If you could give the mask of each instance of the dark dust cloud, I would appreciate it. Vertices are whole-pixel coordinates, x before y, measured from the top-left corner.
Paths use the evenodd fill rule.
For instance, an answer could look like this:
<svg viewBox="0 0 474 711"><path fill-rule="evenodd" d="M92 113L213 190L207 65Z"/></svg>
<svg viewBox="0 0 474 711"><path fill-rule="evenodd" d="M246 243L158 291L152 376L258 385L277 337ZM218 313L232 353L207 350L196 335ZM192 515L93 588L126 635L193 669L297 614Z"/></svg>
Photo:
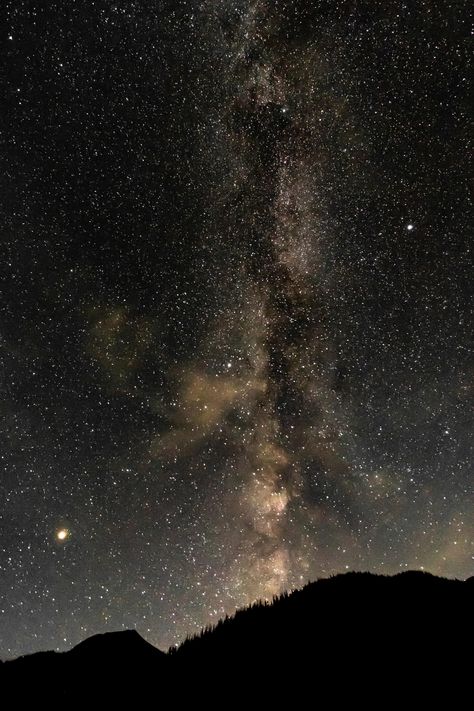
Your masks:
<svg viewBox="0 0 474 711"><path fill-rule="evenodd" d="M472 407L474 390L471 211L469 199L470 28L467 2L245 0L108 0L48 2L19 0L3 2L0 43L2 51L0 301L1 470L0 633L3 657L46 648L66 649L91 633L135 627L150 641L164 648L240 606L319 577L350 569L392 573L411 567L463 578L473 573Z"/></svg>

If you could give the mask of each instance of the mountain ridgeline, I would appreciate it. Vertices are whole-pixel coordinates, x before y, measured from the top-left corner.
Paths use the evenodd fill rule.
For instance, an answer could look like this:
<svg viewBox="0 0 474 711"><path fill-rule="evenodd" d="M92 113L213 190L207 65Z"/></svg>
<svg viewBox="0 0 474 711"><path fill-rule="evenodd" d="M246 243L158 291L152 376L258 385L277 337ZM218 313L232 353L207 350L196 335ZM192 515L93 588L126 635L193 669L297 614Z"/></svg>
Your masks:
<svg viewBox="0 0 474 711"><path fill-rule="evenodd" d="M238 612L165 653L152 646L133 630L95 635L65 653L42 652L0 664L0 693L19 702L67 701L94 707L94 703L145 703L158 706L171 699L178 703L208 699L211 706L261 699L270 702L291 698L296 701L312 694L317 699L350 700L390 692L391 696L408 693L426 697L449 693L452 700L468 676L473 635L474 607L474 577L466 581L449 580L421 572L406 572L391 577L361 573L349 573L311 583L300 590L275 598L272 603L260 602ZM225 702L217 695L226 692Z"/></svg>

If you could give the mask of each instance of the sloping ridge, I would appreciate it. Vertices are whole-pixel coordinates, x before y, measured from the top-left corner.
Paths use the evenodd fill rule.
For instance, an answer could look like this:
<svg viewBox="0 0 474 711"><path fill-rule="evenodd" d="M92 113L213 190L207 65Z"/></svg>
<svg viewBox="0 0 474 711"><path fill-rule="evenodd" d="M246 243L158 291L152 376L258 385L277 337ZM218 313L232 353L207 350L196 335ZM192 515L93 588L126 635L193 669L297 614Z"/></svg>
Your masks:
<svg viewBox="0 0 474 711"><path fill-rule="evenodd" d="M395 654L393 650L401 645L406 660L413 659L416 654L423 654L427 658L442 657L443 645L451 645L454 640L469 629L473 632L474 588L470 581L450 580L419 571L406 571L391 577L366 573L353 572L310 583L300 590L275 598L271 604L259 602L205 630L199 635L186 640L172 655L182 663L221 666L223 659L233 663L244 657L250 665L264 665L283 670L294 669L313 660L327 672L331 671L325 660L344 659L345 655L352 656L357 664L358 654L370 659L377 665L377 656L381 653L387 658Z"/></svg>

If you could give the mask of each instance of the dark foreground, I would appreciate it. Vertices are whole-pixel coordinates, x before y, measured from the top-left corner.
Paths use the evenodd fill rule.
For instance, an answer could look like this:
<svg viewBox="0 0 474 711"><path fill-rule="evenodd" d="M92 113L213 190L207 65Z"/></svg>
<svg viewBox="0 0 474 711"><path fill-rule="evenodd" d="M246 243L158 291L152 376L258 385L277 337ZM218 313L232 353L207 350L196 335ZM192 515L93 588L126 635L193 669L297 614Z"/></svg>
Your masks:
<svg viewBox="0 0 474 711"><path fill-rule="evenodd" d="M321 708L353 700L384 708L394 703L410 706L414 702L443 701L456 706L472 684L472 660L474 577L466 581L449 580L418 572L408 572L390 578L366 573L350 573L308 584L305 588L274 600L273 604L255 604L166 654L146 642L135 630L94 636L65 653L43 652L0 664L0 698L11 708L34 708L40 703L67 702L73 706L112 708L125 703L127 708L162 707L192 702L210 707L232 708L236 705L290 707L300 703Z"/></svg>

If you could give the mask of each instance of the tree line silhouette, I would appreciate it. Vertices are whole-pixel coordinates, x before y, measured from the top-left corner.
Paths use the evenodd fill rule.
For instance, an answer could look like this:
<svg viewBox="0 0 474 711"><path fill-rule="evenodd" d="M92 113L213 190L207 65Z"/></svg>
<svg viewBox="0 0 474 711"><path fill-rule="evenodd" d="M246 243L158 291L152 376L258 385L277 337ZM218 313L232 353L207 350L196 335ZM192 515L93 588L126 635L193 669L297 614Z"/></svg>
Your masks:
<svg viewBox="0 0 474 711"><path fill-rule="evenodd" d="M472 638L473 626L474 578L464 581L443 579L423 572L411 571L391 577L366 573L349 573L310 583L300 590L280 595L270 601L260 601L225 618L164 653L152 646L133 630L93 636L65 653L43 652L0 664L0 695L13 697L17 702L49 702L62 700L80 705L105 703L111 706L123 704L206 701L209 706L221 700L221 709L234 702L280 703L286 697L294 702L309 693L317 700L335 698L342 700L369 699L379 688L390 689L391 697L408 693L425 699L437 688L439 693L450 684L451 703L465 673L468 680L469 655L465 651Z"/></svg>

